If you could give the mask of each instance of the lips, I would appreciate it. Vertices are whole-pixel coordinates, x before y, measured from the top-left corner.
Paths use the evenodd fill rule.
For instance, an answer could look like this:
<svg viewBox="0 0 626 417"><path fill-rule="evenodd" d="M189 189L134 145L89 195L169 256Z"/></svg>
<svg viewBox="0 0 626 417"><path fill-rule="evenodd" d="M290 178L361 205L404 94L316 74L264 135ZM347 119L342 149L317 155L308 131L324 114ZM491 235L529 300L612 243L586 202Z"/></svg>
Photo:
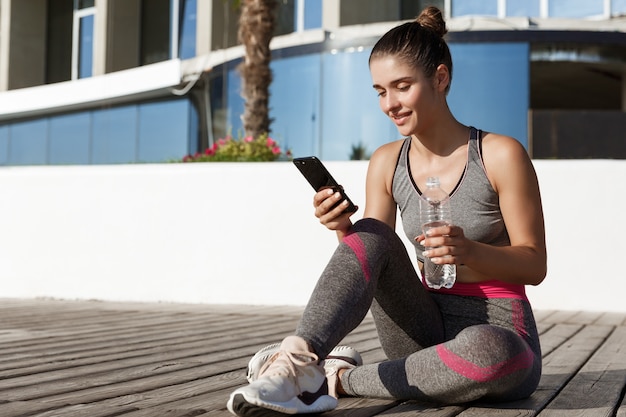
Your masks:
<svg viewBox="0 0 626 417"><path fill-rule="evenodd" d="M396 125L401 125L405 123L410 113L403 113L401 114L390 114L390 117Z"/></svg>

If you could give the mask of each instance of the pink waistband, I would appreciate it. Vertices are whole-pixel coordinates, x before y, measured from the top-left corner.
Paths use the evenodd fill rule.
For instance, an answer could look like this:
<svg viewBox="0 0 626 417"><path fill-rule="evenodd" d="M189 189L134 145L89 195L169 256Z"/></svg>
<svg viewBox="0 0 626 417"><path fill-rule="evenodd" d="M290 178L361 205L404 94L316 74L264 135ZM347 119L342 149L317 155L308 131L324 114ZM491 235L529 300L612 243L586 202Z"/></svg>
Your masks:
<svg viewBox="0 0 626 417"><path fill-rule="evenodd" d="M453 287L449 289L443 288L436 290L431 288L427 288L429 291L437 293L479 297L484 298L510 298L528 301L525 291L525 285L509 284L496 280L490 280L476 283L455 283Z"/></svg>

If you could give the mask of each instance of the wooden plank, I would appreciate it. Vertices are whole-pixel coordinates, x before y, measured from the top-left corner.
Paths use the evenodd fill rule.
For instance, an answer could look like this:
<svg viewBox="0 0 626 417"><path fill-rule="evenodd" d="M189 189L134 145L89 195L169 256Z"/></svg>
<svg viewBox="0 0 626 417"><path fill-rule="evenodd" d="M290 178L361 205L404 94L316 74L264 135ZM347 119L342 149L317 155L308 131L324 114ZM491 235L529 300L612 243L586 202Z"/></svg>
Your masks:
<svg viewBox="0 0 626 417"><path fill-rule="evenodd" d="M348 398L341 398L337 409L324 413L323 416L336 417L342 416L351 417L369 417L376 416L398 404L398 402L396 401L381 399L359 398L350 397Z"/></svg>
<svg viewBox="0 0 626 417"><path fill-rule="evenodd" d="M544 322L546 318L556 313L556 310L551 310L544 309L540 310L533 310L533 314L535 318L536 322Z"/></svg>
<svg viewBox="0 0 626 417"><path fill-rule="evenodd" d="M389 417L406 417L418 415L420 416L437 417L447 417L456 416L466 408L466 407L458 405L450 406L442 406L433 404L421 403L409 401L410 402L405 402L381 413L380 416Z"/></svg>
<svg viewBox="0 0 626 417"><path fill-rule="evenodd" d="M543 323L562 324L566 323L575 324L581 324L579 323L572 322L576 317L579 312L577 311L559 310L561 311L554 311L553 314L543 318L542 321Z"/></svg>
<svg viewBox="0 0 626 417"><path fill-rule="evenodd" d="M80 417L226 416L225 404L232 390L245 383L245 367L250 357L259 349L292 333L303 309L299 307L161 304L157 303L123 303L44 300L0 300L0 417L47 416ZM541 415L605 415L626 417L623 395L626 385L624 357L626 314L615 313L542 310L536 313L544 358L544 371L539 389L527 400L513 403L439 407L435 405L360 398L342 398L338 409L325 415L358 417L427 415L432 416L517 416L534 415L547 406ZM372 319L370 314L362 324L341 342L360 350L366 364L385 360ZM599 389L606 395L602 398L594 391ZM582 400L589 393L596 398ZM585 403L581 408L572 399Z"/></svg>
<svg viewBox="0 0 626 417"><path fill-rule="evenodd" d="M81 342L65 343L61 346L47 344L40 344L41 349L36 354L7 356L10 360L0 360L0 378L24 375L35 372L40 372L68 367L74 367L95 362L101 362L148 354L152 351L165 349L169 346L175 346L186 343L207 345L219 335L200 323L194 327L187 325L184 330L173 329L163 335L158 328L149 334L138 332L136 339L130 335L118 338L96 339L89 344ZM255 337L255 333L247 328L224 334L224 342L228 337L232 340L244 341L243 345L259 342ZM284 332L291 327L291 322L283 323L278 322L270 327L264 328L262 332L256 332L261 336L270 335L277 332ZM242 339L243 334L250 336Z"/></svg>
<svg viewBox="0 0 626 417"><path fill-rule="evenodd" d="M626 327L617 327L614 331L591 358L576 374L568 384L550 404L539 415L543 417L576 416L612 416L622 397L626 382Z"/></svg>
<svg viewBox="0 0 626 417"><path fill-rule="evenodd" d="M626 313L610 312L604 312L598 319L594 324L610 325L619 326L626 326Z"/></svg>
<svg viewBox="0 0 626 417"><path fill-rule="evenodd" d="M564 343L565 343L575 334L580 331L583 327L582 325L574 324L556 324L551 327L549 331L547 331L540 336L540 343L543 357L544 357L550 354Z"/></svg>

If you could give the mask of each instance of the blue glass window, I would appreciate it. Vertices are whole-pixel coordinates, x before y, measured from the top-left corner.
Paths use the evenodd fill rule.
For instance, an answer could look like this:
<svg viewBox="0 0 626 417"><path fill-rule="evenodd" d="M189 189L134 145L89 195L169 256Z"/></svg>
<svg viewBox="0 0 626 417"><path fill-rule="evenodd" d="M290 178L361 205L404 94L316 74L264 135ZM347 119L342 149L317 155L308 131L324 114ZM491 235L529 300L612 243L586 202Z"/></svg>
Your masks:
<svg viewBox="0 0 626 417"><path fill-rule="evenodd" d="M498 16L498 0L451 0L451 13L452 17L456 17L470 15L493 16Z"/></svg>
<svg viewBox="0 0 626 417"><path fill-rule="evenodd" d="M515 16L528 17L540 17L540 0L506 0L506 16L517 17Z"/></svg>
<svg viewBox="0 0 626 417"><path fill-rule="evenodd" d="M514 137L527 147L528 143L527 118L529 103L529 45L525 43L494 43L458 44L450 43L450 47L455 69L448 100L451 109L459 121L465 124Z"/></svg>
<svg viewBox="0 0 626 417"><path fill-rule="evenodd" d="M322 118L321 144L319 153L323 159L334 160L348 160L353 146L363 146L367 153L371 153L379 146L392 140L399 138L399 134L389 119L380 109L376 92L372 87L372 82L369 70L368 60L371 48L358 52L327 53L323 55Z"/></svg>
<svg viewBox="0 0 626 417"><path fill-rule="evenodd" d="M89 164L89 149L90 113L84 112L80 113L58 116L49 119L49 164Z"/></svg>
<svg viewBox="0 0 626 417"><path fill-rule="evenodd" d="M79 49L78 56L79 60L78 77L80 78L91 77L93 74L93 45L94 23L94 14L80 18L79 29Z"/></svg>
<svg viewBox="0 0 626 417"><path fill-rule="evenodd" d="M191 106L188 100L177 100L144 104L139 108L138 141L138 162L166 162L170 160L179 159L189 153L189 147L190 123L189 114Z"/></svg>
<svg viewBox="0 0 626 417"><path fill-rule="evenodd" d="M199 133L199 121L197 110L188 98L177 99L67 114L23 122L16 122L0 126L0 165L77 164L101 164L147 162L162 162L178 159L198 149Z"/></svg>
<svg viewBox="0 0 626 417"><path fill-rule="evenodd" d="M317 54L274 60L272 64L272 70L275 75L270 90L271 103L270 117L274 120L271 126L272 136L277 141L283 149L291 149L294 156L303 156L316 154L318 145L317 140L319 136L319 86L321 63L321 57ZM294 92L297 92L297 99L293 100Z"/></svg>
<svg viewBox="0 0 626 417"><path fill-rule="evenodd" d="M322 27L322 0L304 0L304 29L313 29Z"/></svg>
<svg viewBox="0 0 626 417"><path fill-rule="evenodd" d="M0 165L4 165L8 164L9 160L9 126L0 126Z"/></svg>
<svg viewBox="0 0 626 417"><path fill-rule="evenodd" d="M181 0L180 6L181 8L180 16L179 39L179 57L182 59L194 58L196 54L196 45L197 5L197 0Z"/></svg>
<svg viewBox="0 0 626 417"><path fill-rule="evenodd" d="M97 164L126 163L134 162L136 158L137 107L138 106L125 106L123 107L101 110L93 113L92 122L92 142L91 157L92 163Z"/></svg>
<svg viewBox="0 0 626 417"><path fill-rule="evenodd" d="M241 116L244 112L244 101L241 95L241 77L235 69L229 69L227 77L227 114L226 118L227 122L226 132L234 136L237 136L243 134L243 127L241 119ZM274 101L279 99L271 97L270 107L274 105ZM278 76L275 72L273 75L275 82Z"/></svg>
<svg viewBox="0 0 626 417"><path fill-rule="evenodd" d="M549 17L568 18L582 18L592 16L602 15L604 10L604 0L550 0L548 8Z"/></svg>
<svg viewBox="0 0 626 417"><path fill-rule="evenodd" d="M626 0L612 0L611 5L611 14L614 15L622 15L626 14Z"/></svg>
<svg viewBox="0 0 626 417"><path fill-rule="evenodd" d="M38 165L47 163L47 149L46 144L48 125L47 120L38 120L16 123L10 126L10 144L9 163L12 165Z"/></svg>

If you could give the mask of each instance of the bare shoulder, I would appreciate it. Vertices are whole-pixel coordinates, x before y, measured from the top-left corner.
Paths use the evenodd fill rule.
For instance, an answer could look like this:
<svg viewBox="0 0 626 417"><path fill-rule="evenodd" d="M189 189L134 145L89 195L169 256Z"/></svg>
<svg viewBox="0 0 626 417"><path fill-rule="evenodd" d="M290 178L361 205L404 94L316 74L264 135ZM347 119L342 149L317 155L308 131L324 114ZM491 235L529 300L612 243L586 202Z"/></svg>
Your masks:
<svg viewBox="0 0 626 417"><path fill-rule="evenodd" d="M393 178L398 157L402 146L403 140L398 140L381 146L373 153L369 163L366 182L366 204L364 216L374 218L384 222L394 229L395 226L396 207L392 195L392 190Z"/></svg>
<svg viewBox="0 0 626 417"><path fill-rule="evenodd" d="M375 182L384 181L386 189L390 190L395 168L404 139L399 140L387 143L375 150L370 159L367 178L369 182Z"/></svg>
<svg viewBox="0 0 626 417"><path fill-rule="evenodd" d="M502 184L513 179L523 179L528 180L535 176L534 169L529 156L525 148L519 141L512 137L504 135L492 133L486 133L483 139L482 149L483 161L490 181L496 190L501 191L499 189Z"/></svg>
<svg viewBox="0 0 626 417"><path fill-rule="evenodd" d="M403 143L404 143L405 139L401 139L391 142L387 143L379 147L372 155L370 159L370 165L381 165L386 166L391 163L395 166Z"/></svg>
<svg viewBox="0 0 626 417"><path fill-rule="evenodd" d="M528 157L526 150L519 141L512 137L495 133L488 132L484 135L482 144L484 157L488 159L494 159L498 162L505 162L510 158L522 158L527 159Z"/></svg>

